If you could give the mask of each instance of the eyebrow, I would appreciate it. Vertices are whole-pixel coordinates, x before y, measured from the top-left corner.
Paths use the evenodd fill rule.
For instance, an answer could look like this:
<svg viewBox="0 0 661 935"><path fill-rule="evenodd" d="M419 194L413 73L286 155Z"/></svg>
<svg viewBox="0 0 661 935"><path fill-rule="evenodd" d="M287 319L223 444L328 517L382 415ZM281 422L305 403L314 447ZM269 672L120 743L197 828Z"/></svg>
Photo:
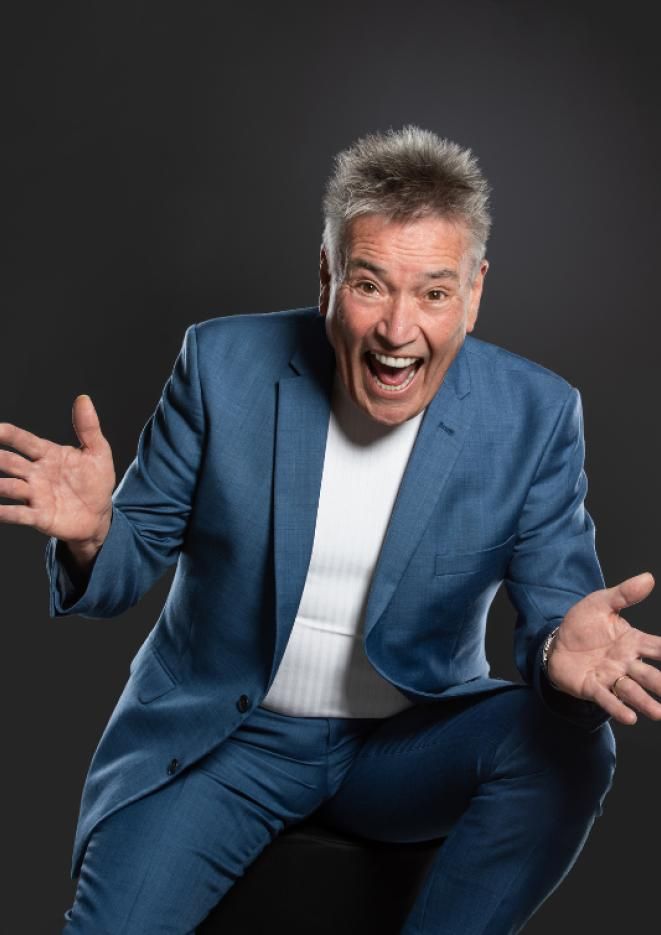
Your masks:
<svg viewBox="0 0 661 935"><path fill-rule="evenodd" d="M388 270L362 258L358 257L350 260L347 265L347 270L352 270L356 268L364 268L378 275L383 276L387 275ZM441 268L441 269L424 273L424 278L429 280L448 279L459 281L459 275L455 270L448 268Z"/></svg>

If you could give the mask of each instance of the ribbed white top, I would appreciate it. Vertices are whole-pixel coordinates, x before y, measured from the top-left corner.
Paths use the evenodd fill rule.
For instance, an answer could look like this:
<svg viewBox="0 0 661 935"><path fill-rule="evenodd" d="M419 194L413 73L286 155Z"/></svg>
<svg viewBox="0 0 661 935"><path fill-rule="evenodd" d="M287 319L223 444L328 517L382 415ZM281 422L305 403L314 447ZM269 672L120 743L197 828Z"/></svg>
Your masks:
<svg viewBox="0 0 661 935"><path fill-rule="evenodd" d="M375 422L352 401L337 374L334 387L312 554L297 616L276 676L261 706L293 716L360 717L385 717L411 706L412 702L372 668L363 649L364 614L371 580L400 484L423 414L392 428Z"/></svg>

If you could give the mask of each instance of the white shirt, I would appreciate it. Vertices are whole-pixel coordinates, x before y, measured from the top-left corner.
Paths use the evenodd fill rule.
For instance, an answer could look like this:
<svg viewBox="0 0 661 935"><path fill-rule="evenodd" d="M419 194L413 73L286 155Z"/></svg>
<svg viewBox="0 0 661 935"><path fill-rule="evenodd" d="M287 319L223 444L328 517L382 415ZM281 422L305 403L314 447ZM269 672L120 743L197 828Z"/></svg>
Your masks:
<svg viewBox="0 0 661 935"><path fill-rule="evenodd" d="M364 615L371 581L400 484L424 413L396 426L384 426L372 419L353 402L337 374L334 385L313 548L299 608L283 658L262 706L286 714L298 716L351 717L387 717L414 704L371 666L363 648Z"/></svg>

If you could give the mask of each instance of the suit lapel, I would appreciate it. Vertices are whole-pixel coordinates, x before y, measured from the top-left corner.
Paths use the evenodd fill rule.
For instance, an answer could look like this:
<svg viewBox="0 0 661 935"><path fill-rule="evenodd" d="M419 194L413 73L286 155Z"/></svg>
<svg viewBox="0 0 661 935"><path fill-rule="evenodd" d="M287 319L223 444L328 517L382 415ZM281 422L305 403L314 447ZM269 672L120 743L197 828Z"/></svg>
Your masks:
<svg viewBox="0 0 661 935"><path fill-rule="evenodd" d="M306 577L313 544L330 412L332 385L335 363L333 350L327 340L321 316L312 322L307 334L290 362L288 374L278 382L274 485L274 550L276 597L276 643L274 661L280 659L298 609Z"/></svg>
<svg viewBox="0 0 661 935"><path fill-rule="evenodd" d="M290 361L288 373L278 383L274 484L274 551L276 598L276 643L269 685L283 653L298 609L312 552L329 420L335 359L320 319L312 322L308 334ZM366 611L365 636L383 614L409 560L427 525L466 438L475 412L470 400L470 372L464 343L449 369L439 390L427 409L404 474L374 574Z"/></svg>
<svg viewBox="0 0 661 935"><path fill-rule="evenodd" d="M428 523L467 436L474 414L470 393L470 373L465 342L447 372L440 388L427 408L401 483L375 571L367 604L364 633L365 637L383 614L408 563Z"/></svg>

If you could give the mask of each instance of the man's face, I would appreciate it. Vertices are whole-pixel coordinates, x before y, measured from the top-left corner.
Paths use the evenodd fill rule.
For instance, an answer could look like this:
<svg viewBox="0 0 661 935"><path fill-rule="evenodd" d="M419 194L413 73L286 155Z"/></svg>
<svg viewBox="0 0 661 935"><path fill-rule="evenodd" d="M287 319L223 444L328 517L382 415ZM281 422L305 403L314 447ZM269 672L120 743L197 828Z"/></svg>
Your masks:
<svg viewBox="0 0 661 935"><path fill-rule="evenodd" d="M346 244L346 269L343 281L332 280L325 252L322 248L320 310L325 317L327 335L335 351L339 375L355 403L381 424L396 425L413 417L430 403L467 334L474 329L487 263L483 261L471 281L473 261L467 227L435 216L401 222L370 214L357 217L349 225Z"/></svg>

